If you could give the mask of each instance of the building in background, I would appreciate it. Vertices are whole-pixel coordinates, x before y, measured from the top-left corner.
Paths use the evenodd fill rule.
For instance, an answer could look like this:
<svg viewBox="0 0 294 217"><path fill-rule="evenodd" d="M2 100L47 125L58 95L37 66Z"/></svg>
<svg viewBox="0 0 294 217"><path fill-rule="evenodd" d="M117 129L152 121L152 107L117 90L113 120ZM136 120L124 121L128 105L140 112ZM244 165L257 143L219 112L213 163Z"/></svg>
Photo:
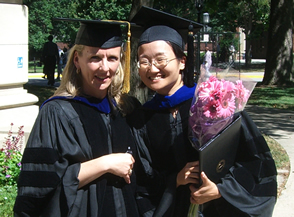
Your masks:
<svg viewBox="0 0 294 217"><path fill-rule="evenodd" d="M10 128L10 124L14 123L13 131L17 132L19 126L24 125L25 137L25 141L27 139L38 113L39 107L34 104L39 100L36 96L29 93L23 87L24 84L28 82L28 8L24 5L22 0L0 0L0 27L1 31L0 38L0 115L0 145L1 147Z"/></svg>

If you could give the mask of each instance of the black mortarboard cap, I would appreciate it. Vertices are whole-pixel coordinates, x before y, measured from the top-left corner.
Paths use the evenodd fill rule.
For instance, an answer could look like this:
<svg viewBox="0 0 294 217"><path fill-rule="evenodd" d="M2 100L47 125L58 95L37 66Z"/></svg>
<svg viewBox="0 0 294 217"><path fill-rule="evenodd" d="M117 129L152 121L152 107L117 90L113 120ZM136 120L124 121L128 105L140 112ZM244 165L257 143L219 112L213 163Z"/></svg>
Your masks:
<svg viewBox="0 0 294 217"><path fill-rule="evenodd" d="M183 43L187 43L187 37L189 29L189 25L192 25L192 31L201 29L203 26L196 22L183 18L155 9L143 6L139 10L131 20L130 22L140 26L143 30L145 32L141 35L139 43L146 43L158 40L163 40L172 42L179 46L183 49ZM182 37L181 39L174 31L175 29ZM171 28L161 27L163 26L167 26Z"/></svg>
<svg viewBox="0 0 294 217"><path fill-rule="evenodd" d="M55 20L64 21L80 22L80 26L75 39L75 44L83 45L95 47L106 48L118 47L122 45L122 40L121 25L127 25L127 23L117 22L118 21L90 20L81 19L61 18L54 18Z"/></svg>
<svg viewBox="0 0 294 217"><path fill-rule="evenodd" d="M187 43L188 51L188 62L188 73L184 77L184 81L187 86L193 86L194 66L194 50L193 41L194 32L198 31L204 26L193 21L173 15L162 11L147 7L142 6L130 22L136 24L132 26L132 32L140 32L140 29L144 31L139 38L138 46L139 46L145 43L149 43L154 41L161 40L168 41L178 46L183 50L186 42Z"/></svg>
<svg viewBox="0 0 294 217"><path fill-rule="evenodd" d="M130 23L126 21L110 20L87 20L83 19L61 18L54 18L54 20L72 22L80 22L80 26L76 35L75 44L101 48L105 49L123 46L122 45L122 38L121 25L128 25L128 38L126 42L126 48L125 53L126 57L124 69L124 79L123 92L129 92L130 86L129 82L130 78L130 34L131 36L130 29Z"/></svg>

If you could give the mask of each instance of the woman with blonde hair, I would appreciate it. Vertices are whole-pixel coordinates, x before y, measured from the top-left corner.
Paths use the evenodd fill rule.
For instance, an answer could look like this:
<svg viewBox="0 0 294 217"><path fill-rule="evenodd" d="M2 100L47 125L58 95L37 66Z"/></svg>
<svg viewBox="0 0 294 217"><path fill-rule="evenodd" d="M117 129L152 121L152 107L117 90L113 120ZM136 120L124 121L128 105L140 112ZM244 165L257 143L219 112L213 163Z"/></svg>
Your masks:
<svg viewBox="0 0 294 217"><path fill-rule="evenodd" d="M82 56L85 45L74 45L72 49L70 50L68 63L64 69L65 73L63 74L63 78L58 89L54 93L53 97L58 96L65 96L74 97L83 95L81 79L81 74L77 68L74 63L74 56L76 52L79 56ZM112 97L116 99L116 102L120 102L122 95L122 88L124 80L124 75L123 68L121 63L120 62L115 75L115 76L112 81L108 90L108 93L109 97Z"/></svg>
<svg viewBox="0 0 294 217"><path fill-rule="evenodd" d="M67 64L64 71L60 87L56 91L53 97L44 102L31 133L23 155L21 171L18 182L18 193L14 208L15 216L134 216L138 216L137 206L135 200L135 194L136 182L135 175L132 171L135 162L136 154L135 143L130 130L123 116L132 106L132 99L121 93L125 81L121 61L122 45L120 23L97 21L82 21L77 34L75 45L71 48Z"/></svg>

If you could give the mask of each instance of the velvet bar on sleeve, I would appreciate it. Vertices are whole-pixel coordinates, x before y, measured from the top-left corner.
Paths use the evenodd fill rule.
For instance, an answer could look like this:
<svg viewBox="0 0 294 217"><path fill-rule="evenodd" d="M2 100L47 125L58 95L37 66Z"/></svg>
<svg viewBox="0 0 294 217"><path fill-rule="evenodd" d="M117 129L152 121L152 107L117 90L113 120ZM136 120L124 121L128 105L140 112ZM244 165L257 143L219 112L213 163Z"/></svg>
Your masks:
<svg viewBox="0 0 294 217"><path fill-rule="evenodd" d="M245 111L241 112L242 120L239 147L237 152L236 161L233 167L231 167L229 172L217 185L218 188L222 196L222 198L212 201L209 207L213 207L214 208L203 211L205 216L251 216L268 217L272 215L277 196L277 186L276 177L277 173L275 163L273 159L268 146L266 142L256 126L247 113ZM216 212L212 213L213 209Z"/></svg>
<svg viewBox="0 0 294 217"><path fill-rule="evenodd" d="M111 174L105 174L82 188L78 189L79 182L78 177L81 163L110 153L125 153L130 146L135 158L136 152L136 148L130 129L126 123L125 119L119 113L113 114L104 114L93 107L77 101L71 100L62 100L58 99L49 101L42 107L32 130L23 155L22 164L22 170L18 182L18 193L14 208L15 216L127 216L138 216L138 213L135 200L135 189L136 185L135 172L131 177L131 184L126 184L122 178ZM109 144L112 150L110 151Z"/></svg>

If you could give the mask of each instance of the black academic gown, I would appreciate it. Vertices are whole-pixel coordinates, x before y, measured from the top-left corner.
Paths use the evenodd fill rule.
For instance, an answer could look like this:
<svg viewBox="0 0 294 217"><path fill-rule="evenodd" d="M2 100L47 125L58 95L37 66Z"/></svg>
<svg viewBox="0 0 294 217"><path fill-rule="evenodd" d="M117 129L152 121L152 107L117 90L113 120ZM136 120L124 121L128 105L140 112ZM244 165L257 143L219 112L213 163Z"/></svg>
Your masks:
<svg viewBox="0 0 294 217"><path fill-rule="evenodd" d="M134 131L138 144L140 156L143 167L137 173L137 180L139 192L139 203L148 204L145 200L149 201L149 207L147 206L142 209L142 205L139 205L143 214L151 209L157 207L154 216L186 216L189 208L190 191L188 185L176 188L176 177L178 172L189 162L198 160L198 156L197 152L191 145L188 139L188 127L189 111L191 104L192 98L177 105L179 109L175 119L168 109L155 110L142 107L136 110L128 120L130 124L134 127Z"/></svg>
<svg viewBox="0 0 294 217"><path fill-rule="evenodd" d="M176 188L176 175L183 168L187 162L198 160L198 152L193 149L188 139L188 127L189 109L191 105L191 99L176 105L180 108L176 119L173 118L168 109L154 110L143 107L137 110L129 120L133 127L138 143L139 153L143 166L137 174L137 180L139 187L140 201L145 205L147 204L145 200L149 201L150 206L140 211L148 214L148 210L155 209L153 216L187 216L188 209L190 204L190 192L187 185ZM210 202L205 205L204 214L205 217L221 217L262 216L267 217L271 216L276 200L277 187L276 178L276 169L275 164L266 142L253 122L245 111L241 112L242 118L241 137L235 165L231 168L229 173L217 184L219 190L222 196L221 198Z"/></svg>
<svg viewBox="0 0 294 217"><path fill-rule="evenodd" d="M79 181L77 177L80 169L81 163L110 153L125 153L130 146L135 158L136 152L136 148L130 129L126 123L124 118L118 113L107 114L100 112L95 108L78 101L69 100L69 101L57 99L47 102L41 109L31 133L23 155L22 164L22 168L18 182L18 193L14 208L15 216L75 216L79 217L94 216L119 216L123 217L130 216L139 216L135 200L136 177L134 172L131 177L131 184L127 184L123 179L112 174L106 174L95 180L82 188L78 189Z"/></svg>

